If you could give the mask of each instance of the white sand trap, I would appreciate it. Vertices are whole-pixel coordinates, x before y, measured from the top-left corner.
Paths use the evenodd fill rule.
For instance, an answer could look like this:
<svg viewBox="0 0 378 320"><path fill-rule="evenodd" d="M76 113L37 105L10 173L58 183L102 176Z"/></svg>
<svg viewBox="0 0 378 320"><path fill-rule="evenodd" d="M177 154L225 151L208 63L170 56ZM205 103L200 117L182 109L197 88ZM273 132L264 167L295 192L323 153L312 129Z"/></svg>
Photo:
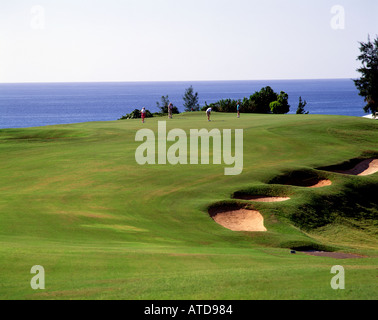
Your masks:
<svg viewBox="0 0 378 320"><path fill-rule="evenodd" d="M328 180L329 179L319 177L305 173L299 172L295 172L289 175L285 176L284 176L276 180L273 180L275 184L291 185L292 186L310 188L319 188L328 186L332 185L332 181Z"/></svg>
<svg viewBox="0 0 378 320"><path fill-rule="evenodd" d="M320 180L319 182L313 185L307 186L309 188L320 188L328 186L331 186L332 185L332 181L328 180Z"/></svg>
<svg viewBox="0 0 378 320"><path fill-rule="evenodd" d="M267 230L264 225L264 219L262 215L258 211L242 209L237 209L229 211L224 211L217 213L212 216L215 222L228 229L234 231L262 232L268 231Z"/></svg>
<svg viewBox="0 0 378 320"><path fill-rule="evenodd" d="M288 181L286 184L300 187L313 188L320 188L333 185L332 184L332 181L325 179L320 180L311 178L312 179L301 180L297 179L292 181Z"/></svg>
<svg viewBox="0 0 378 320"><path fill-rule="evenodd" d="M360 176L365 176L373 174L377 172L378 172L378 159L368 159L362 161L353 168L349 170L337 170L334 172L345 174Z"/></svg>
<svg viewBox="0 0 378 320"><path fill-rule="evenodd" d="M244 195L236 197L239 199L251 201L256 202L281 202L290 200L290 198L288 197L275 197L259 196Z"/></svg>

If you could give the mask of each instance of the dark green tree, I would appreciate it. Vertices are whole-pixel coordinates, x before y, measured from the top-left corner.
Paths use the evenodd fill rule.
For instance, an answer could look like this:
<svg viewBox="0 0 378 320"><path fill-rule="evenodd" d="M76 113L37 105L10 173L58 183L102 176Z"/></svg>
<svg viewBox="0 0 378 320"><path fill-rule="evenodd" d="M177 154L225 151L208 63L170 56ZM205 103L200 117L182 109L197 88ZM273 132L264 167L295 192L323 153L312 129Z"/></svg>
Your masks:
<svg viewBox="0 0 378 320"><path fill-rule="evenodd" d="M361 78L357 80L354 80L355 84L359 91L359 95L365 98L365 102L368 104L364 108L365 113L369 113L370 112L374 114L378 111L378 37L372 42L369 35L367 43L360 42L360 54L357 59L357 60L361 61L362 65L357 71L361 74Z"/></svg>
<svg viewBox="0 0 378 320"><path fill-rule="evenodd" d="M168 113L168 107L170 103L169 97L168 95L166 96L162 96L161 98L161 102L156 102L156 105L159 110L160 108L160 112L166 114ZM179 114L179 111L177 107L175 106L173 106L173 114Z"/></svg>
<svg viewBox="0 0 378 320"><path fill-rule="evenodd" d="M274 92L272 88L270 86L266 86L268 87L262 88L259 92L255 92L250 98L249 107L253 113L262 113L266 114L271 112L270 105L273 102L278 100L278 94Z"/></svg>
<svg viewBox="0 0 378 320"><path fill-rule="evenodd" d="M302 101L302 97L299 97L299 103L298 108L296 114L309 114L308 110L306 113L305 109L306 105L307 105L307 101L306 100Z"/></svg>
<svg viewBox="0 0 378 320"><path fill-rule="evenodd" d="M183 97L185 111L189 112L192 111L199 111L200 107L199 103L198 92L194 93L194 90L192 86L191 85L188 89L187 88Z"/></svg>

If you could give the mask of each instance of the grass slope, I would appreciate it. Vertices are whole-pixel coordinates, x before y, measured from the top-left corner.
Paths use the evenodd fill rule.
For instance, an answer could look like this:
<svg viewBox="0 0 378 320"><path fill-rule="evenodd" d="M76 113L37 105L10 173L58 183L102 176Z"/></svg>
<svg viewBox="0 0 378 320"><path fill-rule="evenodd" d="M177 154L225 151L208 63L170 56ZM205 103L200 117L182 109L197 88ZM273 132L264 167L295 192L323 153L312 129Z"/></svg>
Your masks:
<svg viewBox="0 0 378 320"><path fill-rule="evenodd" d="M136 131L142 128L157 129L159 118L149 119L146 124L134 120L77 124L24 129L0 130L0 299L376 299L377 231L377 196L378 174L365 177L346 176L315 169L344 162L362 155L378 153L378 124L373 121L350 117L306 115L242 115L241 120L230 114L214 114L212 123L208 123L203 113L177 115L167 125L167 129L181 128L188 133L190 129L244 129L244 172L238 176L224 176L224 165L190 165L178 166L164 165L138 166L135 160L135 150L141 144L135 141ZM207 213L208 208L218 202L252 206L263 214L268 233L233 232L216 224ZM332 186L317 189L280 185L276 177L299 170L332 179ZM307 246L363 254L368 258L341 260L309 256L304 254L291 255L289 248ZM238 190L255 194L290 196L291 200L280 203L251 204L247 201L231 199ZM43 265L46 273L46 290L33 291L30 286L30 268L35 265ZM347 289L336 291L331 289L331 267L340 264L346 269Z"/></svg>

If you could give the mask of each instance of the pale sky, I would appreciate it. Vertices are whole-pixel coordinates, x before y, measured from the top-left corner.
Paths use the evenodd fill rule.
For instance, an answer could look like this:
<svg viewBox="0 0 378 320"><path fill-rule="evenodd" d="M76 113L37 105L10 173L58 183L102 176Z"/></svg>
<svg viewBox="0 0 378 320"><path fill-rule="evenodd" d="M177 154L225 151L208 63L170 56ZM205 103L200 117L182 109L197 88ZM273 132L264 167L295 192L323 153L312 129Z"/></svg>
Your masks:
<svg viewBox="0 0 378 320"><path fill-rule="evenodd" d="M355 78L359 74L355 71L359 64L356 60L359 51L359 41L366 41L369 33L372 39L378 34L378 0L372 0L134 0L0 0L0 82L78 82L107 81L171 81L228 80L307 79L332 78Z"/></svg>

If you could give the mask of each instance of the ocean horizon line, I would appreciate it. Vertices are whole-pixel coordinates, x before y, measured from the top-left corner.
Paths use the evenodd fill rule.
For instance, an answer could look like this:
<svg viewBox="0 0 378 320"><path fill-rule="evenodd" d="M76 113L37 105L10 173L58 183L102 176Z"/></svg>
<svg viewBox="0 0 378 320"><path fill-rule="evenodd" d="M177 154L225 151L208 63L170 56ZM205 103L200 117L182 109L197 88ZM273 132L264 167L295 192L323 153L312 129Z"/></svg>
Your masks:
<svg viewBox="0 0 378 320"><path fill-rule="evenodd" d="M307 102L306 110L312 114L342 115L349 116L364 116L363 108L365 104L352 80L347 78L337 79L329 79L251 80L181 81L119 82L78 82L16 83L0 84L0 128L30 127L99 121L110 121L118 119L136 109L140 110L143 106L152 112L158 112L162 96L169 96L169 100L182 112L184 108L183 96L185 89L191 86L199 93L199 104L203 106L225 99L242 99L249 96L263 87L269 86L276 92L285 91L289 96L289 103L292 107L290 113L295 113L297 104L300 97Z"/></svg>
<svg viewBox="0 0 378 320"><path fill-rule="evenodd" d="M245 82L276 81L322 81L326 80L329 81L336 80L334 81L345 80L349 80L353 81L355 79L352 77L346 77L335 78L295 78L287 79L283 78L277 79L243 79L239 80L235 79L227 80L191 80L139 80L111 81L113 80L105 81L45 81L7 82L0 82L0 85L17 84L93 84L102 84L107 83L111 84L118 83L187 83L191 82L195 83L212 82Z"/></svg>

